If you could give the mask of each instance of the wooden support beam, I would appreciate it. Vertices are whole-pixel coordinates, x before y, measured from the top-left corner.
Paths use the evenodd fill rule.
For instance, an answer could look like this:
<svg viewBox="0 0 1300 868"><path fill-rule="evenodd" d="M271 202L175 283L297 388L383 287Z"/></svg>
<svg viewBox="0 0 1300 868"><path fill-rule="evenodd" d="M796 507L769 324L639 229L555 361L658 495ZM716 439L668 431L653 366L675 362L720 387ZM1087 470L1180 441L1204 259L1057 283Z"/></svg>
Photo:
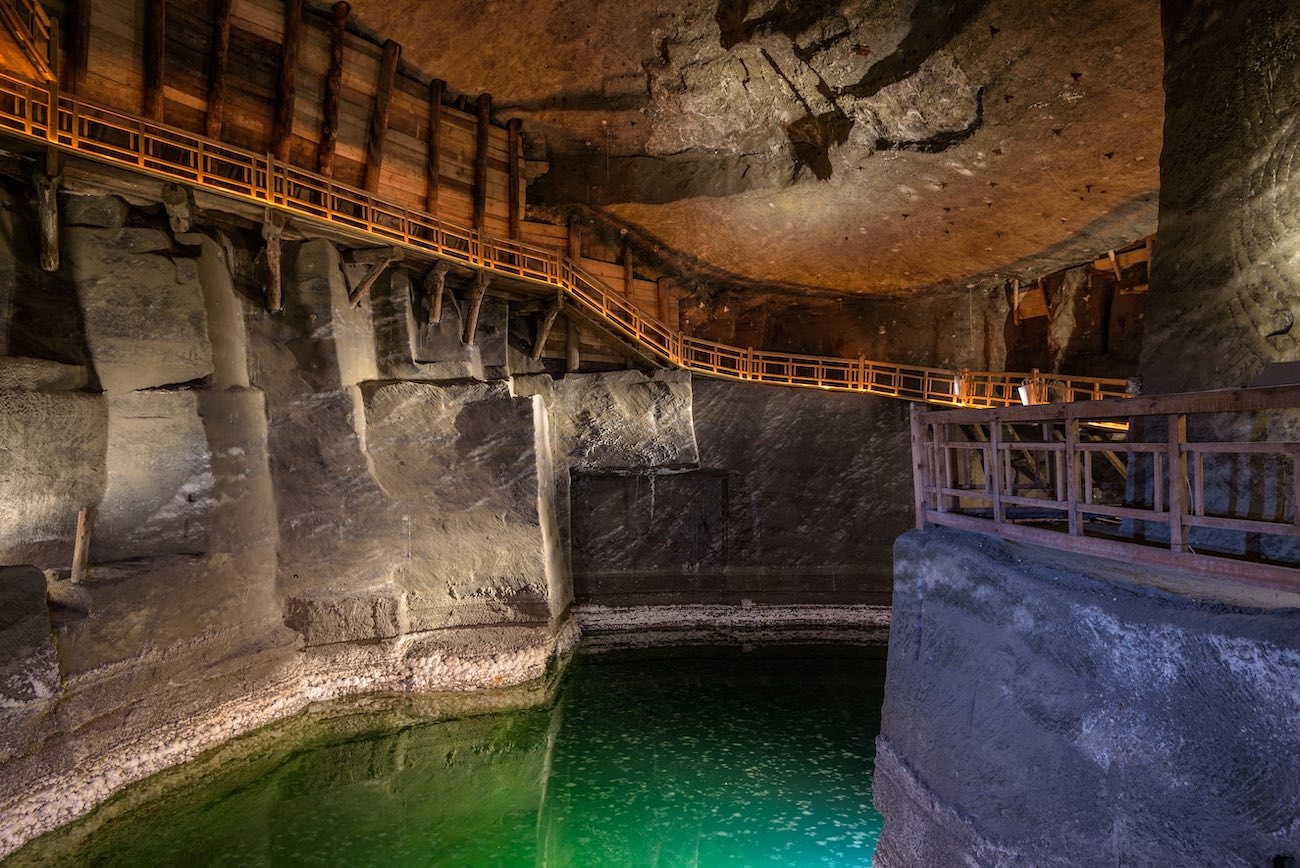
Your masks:
<svg viewBox="0 0 1300 868"><path fill-rule="evenodd" d="M384 145L387 133L393 88L402 46L390 39L384 43L374 105L368 134L363 188L372 193L377 191L384 154Z"/></svg>
<svg viewBox="0 0 1300 868"><path fill-rule="evenodd" d="M437 215L440 183L440 166L442 107L445 90L445 82L439 79L433 79L429 86L428 109L428 135L426 167L425 211Z"/></svg>
<svg viewBox="0 0 1300 868"><path fill-rule="evenodd" d="M556 297L547 308L539 324L537 333L530 356L532 360L536 361L540 359L544 348L555 321L563 307L564 301L562 293L557 293Z"/></svg>
<svg viewBox="0 0 1300 868"><path fill-rule="evenodd" d="M282 235L288 220L284 213L267 208L265 212L262 228L262 235L265 242L265 255L267 271L266 294L267 309L272 313L279 313L282 309Z"/></svg>
<svg viewBox="0 0 1300 868"><path fill-rule="evenodd" d="M205 118L205 135L209 138L220 139L224 120L226 80L229 57L231 19L233 8L233 0L214 0L214 18L211 59L209 73L207 110Z"/></svg>
<svg viewBox="0 0 1300 868"><path fill-rule="evenodd" d="M56 153L52 159L48 153L33 172L33 181L38 205L41 236L41 268L48 272L58 271L60 265L58 191L61 183L60 160Z"/></svg>
<svg viewBox="0 0 1300 868"><path fill-rule="evenodd" d="M670 310L670 285L668 277L658 277L657 283L658 318L665 324L669 324Z"/></svg>
<svg viewBox="0 0 1300 868"><path fill-rule="evenodd" d="M451 268L450 262L437 261L426 275L423 284L423 289L428 298L428 315L427 322L432 325L439 324L441 320L446 281L446 276Z"/></svg>
<svg viewBox="0 0 1300 868"><path fill-rule="evenodd" d="M338 139L346 27L346 23L351 7L347 0L338 0L332 7L332 16L330 26L330 61L325 81L320 138L318 149L318 173L331 178Z"/></svg>
<svg viewBox="0 0 1300 868"><path fill-rule="evenodd" d="M463 343L469 346L474 346L478 320L482 303L491 279L488 273L484 271L478 271L472 288L464 326Z"/></svg>
<svg viewBox="0 0 1300 868"><path fill-rule="evenodd" d="M69 0L65 13L67 39L66 68L61 76L62 86L74 94L84 89L85 76L88 70L91 27L92 0Z"/></svg>
<svg viewBox="0 0 1300 868"><path fill-rule="evenodd" d="M1113 249L1108 252L1108 257L1115 277L1117 282L1122 283L1123 279L1121 267L1120 267L1116 253Z"/></svg>
<svg viewBox="0 0 1300 868"><path fill-rule="evenodd" d="M357 285L349 291L349 301L354 309L367 296L375 284L391 265L402 260L404 256L403 249L396 247L373 248L351 251L345 255L348 261L355 263L371 263L372 267Z"/></svg>
<svg viewBox="0 0 1300 868"><path fill-rule="evenodd" d="M568 219L568 256L575 265L579 264L581 257L581 226L580 222L576 216L571 215Z"/></svg>
<svg viewBox="0 0 1300 868"><path fill-rule="evenodd" d="M276 159L282 161L287 160L292 136L296 99L296 79L302 19L302 0L284 0L284 19L278 95L273 125L270 150Z"/></svg>
<svg viewBox="0 0 1300 868"><path fill-rule="evenodd" d="M634 280L633 256L631 245L626 242L623 247L622 255L623 265L623 295L629 300L633 298Z"/></svg>
<svg viewBox="0 0 1300 868"><path fill-rule="evenodd" d="M567 319L566 336L566 371L570 373L577 372L580 366L580 343L581 335L580 328L576 320L571 316Z"/></svg>
<svg viewBox="0 0 1300 868"><path fill-rule="evenodd" d="M473 228L481 232L485 227L487 192L488 157L490 129L491 95L483 92L478 98L476 136L472 194L473 200Z"/></svg>
<svg viewBox="0 0 1300 868"><path fill-rule="evenodd" d="M164 120L164 90L166 23L166 0L146 0L145 11L146 15L144 45L144 83L142 113L145 117L160 122Z"/></svg>
<svg viewBox="0 0 1300 868"><path fill-rule="evenodd" d="M74 548L70 574L70 582L79 583L86 579L89 560L89 551L91 538L96 511L96 507L86 507L79 510L74 541Z"/></svg>
<svg viewBox="0 0 1300 868"><path fill-rule="evenodd" d="M193 224L193 206L187 189L176 184L168 183L163 185L161 198L168 217L171 230L174 236L190 232Z"/></svg>
<svg viewBox="0 0 1300 868"><path fill-rule="evenodd" d="M518 118L512 118L507 123L508 206L509 236L510 240L520 240L524 206L521 185L523 173L522 121Z"/></svg>

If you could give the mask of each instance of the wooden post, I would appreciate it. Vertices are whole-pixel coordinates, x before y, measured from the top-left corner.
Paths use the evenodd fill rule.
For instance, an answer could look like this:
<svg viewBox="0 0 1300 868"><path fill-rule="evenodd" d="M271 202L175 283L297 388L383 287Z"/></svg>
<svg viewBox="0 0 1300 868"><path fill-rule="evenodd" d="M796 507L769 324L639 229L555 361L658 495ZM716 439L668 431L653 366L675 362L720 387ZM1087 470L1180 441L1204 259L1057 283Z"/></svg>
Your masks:
<svg viewBox="0 0 1300 868"><path fill-rule="evenodd" d="M231 18L233 7L233 0L215 0L213 40L209 74L208 106L205 118L205 135L209 138L220 139L224 118L226 79L229 55Z"/></svg>
<svg viewBox="0 0 1300 868"><path fill-rule="evenodd" d="M349 292L349 302L354 309L368 294L378 280L392 264L402 260L405 255L400 247L381 247L347 251L345 257L348 262L360 264L371 264L371 268L363 278Z"/></svg>
<svg viewBox="0 0 1300 868"><path fill-rule="evenodd" d="M1002 425L1000 417L995 414L989 423L989 436L988 447L990 451L989 467L986 469L990 476L994 524L1001 525L1005 520L1005 508L1002 501L1003 487L1005 481L1003 472Z"/></svg>
<svg viewBox="0 0 1300 868"><path fill-rule="evenodd" d="M437 215L440 183L440 160L442 105L445 91L445 82L439 79L433 79L430 83L429 89L428 146L427 151L425 211Z"/></svg>
<svg viewBox="0 0 1300 868"><path fill-rule="evenodd" d="M472 192L473 200L473 228L481 233L484 229L486 216L487 184L491 105L491 95L483 92L478 98L475 155Z"/></svg>
<svg viewBox="0 0 1300 868"><path fill-rule="evenodd" d="M568 219L568 239L567 237L568 256L574 265L580 265L582 244L581 246L581 227L580 222L576 217L571 215Z"/></svg>
<svg viewBox="0 0 1300 868"><path fill-rule="evenodd" d="M58 192L61 182L60 161L56 152L52 158L49 153L33 173L33 181L38 205L41 234L41 266L44 271L51 272L57 271L60 266Z"/></svg>
<svg viewBox="0 0 1300 868"><path fill-rule="evenodd" d="M89 550L94 519L96 514L96 507L86 507L79 510L75 535L73 556L70 574L70 582L77 583L84 581L87 575L87 570L89 559Z"/></svg>
<svg viewBox="0 0 1300 868"><path fill-rule="evenodd" d="M562 292L557 294L555 298L548 307L539 325L537 335L531 351L531 358L535 361L539 360L555 321L561 311L564 301Z"/></svg>
<svg viewBox="0 0 1300 868"><path fill-rule="evenodd" d="M282 48L278 97L273 124L271 150L277 160L284 161L288 159L293 126L296 98L296 76L302 17L302 0L285 0Z"/></svg>
<svg viewBox="0 0 1300 868"><path fill-rule="evenodd" d="M623 247L623 293L626 299L631 300L633 296L634 281L633 264L633 256L630 244L625 243Z"/></svg>
<svg viewBox="0 0 1300 868"><path fill-rule="evenodd" d="M167 183L163 185L161 197L164 207L169 219L169 225L174 236L187 233L192 229L193 210L187 189L175 184Z"/></svg>
<svg viewBox="0 0 1300 868"><path fill-rule="evenodd" d="M668 277L658 277L657 283L658 318L663 324L668 324L670 312L670 305L669 282Z"/></svg>
<svg viewBox="0 0 1300 868"><path fill-rule="evenodd" d="M1080 493L1080 472L1078 447L1080 426L1078 420L1066 417L1065 422L1065 446L1066 498L1068 505L1068 529L1070 534L1076 536L1082 535L1082 518L1079 507L1080 501L1084 499Z"/></svg>
<svg viewBox="0 0 1300 868"><path fill-rule="evenodd" d="M522 123L520 118L512 118L507 123L508 208L509 236L510 240L520 240L522 236L523 200L521 187L523 174Z"/></svg>
<svg viewBox="0 0 1300 868"><path fill-rule="evenodd" d="M142 114L149 119L161 122L164 118L164 81L166 26L166 0L146 0L146 24L144 42L144 86Z"/></svg>
<svg viewBox="0 0 1300 868"><path fill-rule="evenodd" d="M346 21L351 8L347 0L339 0L331 7L333 13L330 25L330 61L325 80L320 139L318 150L318 173L331 178L338 137L346 28Z"/></svg>
<svg viewBox="0 0 1300 868"><path fill-rule="evenodd" d="M427 322L433 326L441 322L446 276L451 268L450 263L439 260L433 267L426 276L423 283L423 288L429 299L429 309Z"/></svg>
<svg viewBox="0 0 1300 868"><path fill-rule="evenodd" d="M928 526L927 517L928 503L927 488L930 482L929 475L929 463L926 456L925 428L921 415L924 410L924 405L913 402L910 406L910 425L913 465L913 487L915 511L915 525L917 529L924 529Z"/></svg>
<svg viewBox="0 0 1300 868"><path fill-rule="evenodd" d="M488 273L480 270L476 274L469 301L463 333L463 343L469 346L475 346L475 335L482 302L491 279Z"/></svg>
<svg viewBox="0 0 1300 868"><path fill-rule="evenodd" d="M74 95L84 88L85 76L88 70L91 23L92 0L70 0L66 9L67 33L66 69L61 78L64 86Z"/></svg>
<svg viewBox="0 0 1300 868"><path fill-rule="evenodd" d="M1167 419L1168 427L1168 445L1167 458L1169 485L1168 510L1170 541L1170 547L1172 551L1180 552L1188 550L1184 520L1186 514L1187 458L1182 446L1186 442L1187 432L1186 415L1169 415Z"/></svg>
<svg viewBox="0 0 1300 868"><path fill-rule="evenodd" d="M267 208L265 213L262 229L262 236L265 242L265 254L267 271L266 300L268 310L272 313L279 313L282 309L281 263L282 257L282 244L281 237L287 222L285 215L281 212Z"/></svg>
<svg viewBox="0 0 1300 868"><path fill-rule="evenodd" d="M580 328L576 320L571 316L567 318L566 333L566 371L570 373L577 372L580 366L580 345L581 335Z"/></svg>
<svg viewBox="0 0 1300 868"><path fill-rule="evenodd" d="M402 46L390 39L384 43L374 105L369 128L363 186L367 192L377 192L384 153L384 147L388 125L393 87Z"/></svg>

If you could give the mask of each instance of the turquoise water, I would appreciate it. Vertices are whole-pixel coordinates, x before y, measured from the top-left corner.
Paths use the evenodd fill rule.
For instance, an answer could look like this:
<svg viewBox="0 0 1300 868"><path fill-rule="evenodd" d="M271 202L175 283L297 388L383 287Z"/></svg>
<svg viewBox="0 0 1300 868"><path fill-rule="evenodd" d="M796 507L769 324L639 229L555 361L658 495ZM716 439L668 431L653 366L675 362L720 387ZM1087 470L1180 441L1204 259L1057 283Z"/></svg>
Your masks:
<svg viewBox="0 0 1300 868"><path fill-rule="evenodd" d="M869 865L881 825L870 790L884 679L884 649L679 649L672 652L580 656L568 667L550 706L429 723L405 723L395 728L333 727L286 733L192 780L176 772L161 795L131 798L20 851L18 861L32 864L229 866L592 866Z"/></svg>

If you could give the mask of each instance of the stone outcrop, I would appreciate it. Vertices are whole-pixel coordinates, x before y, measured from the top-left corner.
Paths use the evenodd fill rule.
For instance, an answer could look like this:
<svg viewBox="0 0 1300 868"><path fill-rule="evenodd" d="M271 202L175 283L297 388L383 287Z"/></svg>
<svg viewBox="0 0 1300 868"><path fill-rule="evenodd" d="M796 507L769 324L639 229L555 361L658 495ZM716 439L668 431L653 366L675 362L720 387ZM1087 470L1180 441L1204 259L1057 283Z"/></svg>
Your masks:
<svg viewBox="0 0 1300 868"><path fill-rule="evenodd" d="M875 864L885 866L965 864L1102 865L1130 864L1283 865L1299 851L1300 777L1300 693L1299 595L1202 584L1108 562L1073 559L955 531L930 530L900 537L895 550L896 577L886 692L875 779L876 803L886 818Z"/></svg>

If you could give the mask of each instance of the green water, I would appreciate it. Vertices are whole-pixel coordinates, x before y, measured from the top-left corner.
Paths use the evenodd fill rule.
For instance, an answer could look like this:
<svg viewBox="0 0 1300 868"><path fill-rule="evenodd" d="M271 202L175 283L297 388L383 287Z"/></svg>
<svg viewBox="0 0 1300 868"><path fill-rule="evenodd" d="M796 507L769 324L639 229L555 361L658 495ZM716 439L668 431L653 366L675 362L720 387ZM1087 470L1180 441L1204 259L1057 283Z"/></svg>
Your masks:
<svg viewBox="0 0 1300 868"><path fill-rule="evenodd" d="M551 704L531 709L448 720L375 730L337 726L270 736L215 772L173 773L162 794L120 799L86 820L38 841L17 855L20 863L107 866L434 866L580 866L869 865L881 825L871 794L874 746L883 691L884 655L879 648L682 649L669 653L611 653L577 658L566 671Z"/></svg>

